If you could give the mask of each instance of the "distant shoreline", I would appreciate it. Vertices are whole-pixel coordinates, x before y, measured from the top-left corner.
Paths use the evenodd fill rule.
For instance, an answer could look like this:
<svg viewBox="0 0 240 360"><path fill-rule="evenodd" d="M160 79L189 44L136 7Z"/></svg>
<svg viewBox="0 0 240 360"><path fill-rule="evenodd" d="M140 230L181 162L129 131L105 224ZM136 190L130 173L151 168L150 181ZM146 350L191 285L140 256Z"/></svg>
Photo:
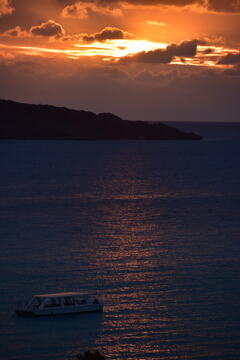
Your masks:
<svg viewBox="0 0 240 360"><path fill-rule="evenodd" d="M189 131L200 134L204 140L236 140L236 141L240 140L240 122L219 122L207 121L199 122L201 121L193 122L194 121L188 122L181 122L183 121L176 122L170 121L172 122L164 122L170 126L174 126L178 127L181 131Z"/></svg>
<svg viewBox="0 0 240 360"><path fill-rule="evenodd" d="M0 100L0 112L1 116L0 125L0 140L95 140L186 140L201 140L203 137L193 132L179 130L178 128L170 126L160 122L134 121L124 120L113 114L109 113L94 114L96 113L80 110L73 110L61 107L57 107L46 105L37 105L20 103L8 100Z"/></svg>

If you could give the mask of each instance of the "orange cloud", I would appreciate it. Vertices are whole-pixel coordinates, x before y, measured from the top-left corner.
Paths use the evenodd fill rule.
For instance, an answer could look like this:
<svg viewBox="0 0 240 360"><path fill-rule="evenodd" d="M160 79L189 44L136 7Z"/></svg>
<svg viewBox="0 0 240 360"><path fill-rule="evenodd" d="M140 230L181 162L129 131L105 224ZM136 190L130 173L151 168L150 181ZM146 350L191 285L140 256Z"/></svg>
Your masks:
<svg viewBox="0 0 240 360"><path fill-rule="evenodd" d="M166 26L166 23L165 22L161 22L149 20L144 21L149 25L158 26L162 27Z"/></svg>
<svg viewBox="0 0 240 360"><path fill-rule="evenodd" d="M97 4L93 2L89 2L77 1L77 2L71 5L66 6L62 11L61 15L66 18L75 18L84 19L88 17L90 12L100 13L100 14L112 16L118 16L122 15L122 12L120 8L116 8L109 6L105 6Z"/></svg>
<svg viewBox="0 0 240 360"><path fill-rule="evenodd" d="M29 36L29 33L25 30L23 30L20 26L16 26L16 27L7 30L3 33L1 35L5 36L18 37L22 37Z"/></svg>
<svg viewBox="0 0 240 360"><path fill-rule="evenodd" d="M15 9L12 6L9 0L0 0L0 16L2 16L12 14L12 13Z"/></svg>
<svg viewBox="0 0 240 360"><path fill-rule="evenodd" d="M15 57L12 53L8 52L5 50L0 50L0 59L3 58L5 60L11 60L15 58Z"/></svg>

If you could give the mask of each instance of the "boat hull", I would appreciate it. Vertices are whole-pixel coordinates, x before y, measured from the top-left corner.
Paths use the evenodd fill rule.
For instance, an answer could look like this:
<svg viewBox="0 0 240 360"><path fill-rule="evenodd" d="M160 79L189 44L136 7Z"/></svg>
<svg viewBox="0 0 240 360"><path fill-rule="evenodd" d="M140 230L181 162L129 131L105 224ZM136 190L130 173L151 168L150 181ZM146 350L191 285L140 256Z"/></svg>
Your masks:
<svg viewBox="0 0 240 360"><path fill-rule="evenodd" d="M77 314L91 312L102 312L104 307L100 304L93 304L91 305L71 306L64 308L61 307L40 309L32 310L22 309L18 309L16 310L16 314L20 316L45 316L58 315L73 314Z"/></svg>

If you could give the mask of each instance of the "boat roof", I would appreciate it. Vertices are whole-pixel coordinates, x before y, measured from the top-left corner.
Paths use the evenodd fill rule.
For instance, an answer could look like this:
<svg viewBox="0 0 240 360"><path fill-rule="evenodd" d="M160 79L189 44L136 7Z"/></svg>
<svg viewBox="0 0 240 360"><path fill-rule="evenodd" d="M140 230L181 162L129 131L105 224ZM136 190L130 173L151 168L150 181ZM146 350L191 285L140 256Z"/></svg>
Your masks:
<svg viewBox="0 0 240 360"><path fill-rule="evenodd" d="M77 296L90 296L92 295L80 292L62 292L58 293L54 293L44 294L34 295L34 297L38 297L42 298L49 297L60 297Z"/></svg>

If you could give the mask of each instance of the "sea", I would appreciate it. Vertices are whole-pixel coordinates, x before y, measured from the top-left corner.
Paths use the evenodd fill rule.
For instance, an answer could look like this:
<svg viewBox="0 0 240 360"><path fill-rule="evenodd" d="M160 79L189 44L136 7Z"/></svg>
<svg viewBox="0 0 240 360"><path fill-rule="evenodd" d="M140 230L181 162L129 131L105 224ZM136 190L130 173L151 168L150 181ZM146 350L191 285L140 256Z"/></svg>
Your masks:
<svg viewBox="0 0 240 360"><path fill-rule="evenodd" d="M240 124L194 123L171 123L176 127L203 135L203 141L0 141L0 360L74 360L78 354L88 350L99 350L108 360L240 360ZM32 295L65 291L80 291L98 294L104 301L104 312L100 313L46 317L18 317L15 313L16 305Z"/></svg>

